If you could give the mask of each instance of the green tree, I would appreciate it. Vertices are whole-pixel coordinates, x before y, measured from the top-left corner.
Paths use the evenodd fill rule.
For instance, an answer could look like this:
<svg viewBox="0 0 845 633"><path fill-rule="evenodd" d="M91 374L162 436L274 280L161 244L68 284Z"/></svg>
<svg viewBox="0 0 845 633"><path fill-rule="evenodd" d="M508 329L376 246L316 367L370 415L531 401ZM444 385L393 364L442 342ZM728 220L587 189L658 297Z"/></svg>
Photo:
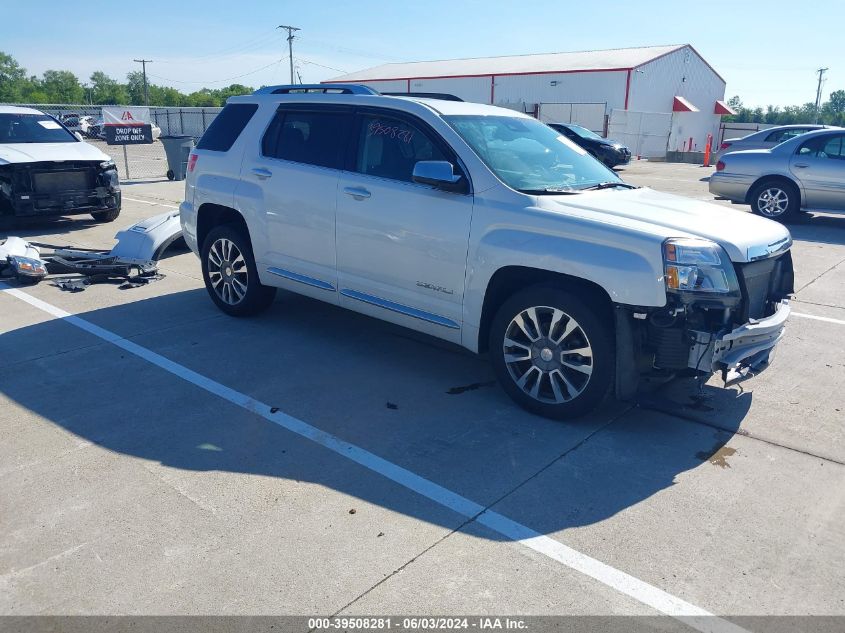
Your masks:
<svg viewBox="0 0 845 633"><path fill-rule="evenodd" d="M779 120L781 115L780 108L777 106L768 105L764 117L764 122L768 124L777 124Z"/></svg>
<svg viewBox="0 0 845 633"><path fill-rule="evenodd" d="M129 105L144 105L144 90L143 73L140 71L132 71L127 74L127 82L126 87Z"/></svg>
<svg viewBox="0 0 845 633"><path fill-rule="evenodd" d="M53 103L82 103L84 99L84 91L77 78L71 71L47 70L43 75L41 86L49 101Z"/></svg>
<svg viewBox="0 0 845 633"><path fill-rule="evenodd" d="M26 72L12 56L0 51L0 102L14 102L18 101L22 98L23 90L26 80Z"/></svg>
<svg viewBox="0 0 845 633"><path fill-rule="evenodd" d="M829 101L825 105L828 111L833 114L838 114L845 113L845 90L838 90L830 93Z"/></svg>
<svg viewBox="0 0 845 633"><path fill-rule="evenodd" d="M101 71L96 71L89 77L92 85L91 94L93 103L100 105L118 105L127 104L129 100L126 87L107 75Z"/></svg>

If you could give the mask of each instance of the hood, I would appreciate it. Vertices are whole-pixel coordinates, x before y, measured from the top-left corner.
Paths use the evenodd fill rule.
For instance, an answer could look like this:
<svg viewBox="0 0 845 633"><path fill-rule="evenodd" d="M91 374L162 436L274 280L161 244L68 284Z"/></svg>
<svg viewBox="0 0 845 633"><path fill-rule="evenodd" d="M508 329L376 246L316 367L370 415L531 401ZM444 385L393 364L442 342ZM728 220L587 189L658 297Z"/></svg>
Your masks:
<svg viewBox="0 0 845 633"><path fill-rule="evenodd" d="M675 237L702 237L720 244L734 262L747 262L763 248L791 239L788 231L782 224L739 210L732 210L712 203L659 192L648 188L629 190L611 189L566 196L538 196L538 206L549 211L577 215L586 219L627 227L632 230L660 235L664 238Z"/></svg>
<svg viewBox="0 0 845 633"><path fill-rule="evenodd" d="M611 139L601 139L596 142L606 146L617 147L624 147L624 144L618 141Z"/></svg>
<svg viewBox="0 0 845 633"><path fill-rule="evenodd" d="M79 160L102 161L112 160L111 158L96 147L83 142L69 142L67 143L28 143L0 144L0 164L16 164L46 161L74 161Z"/></svg>

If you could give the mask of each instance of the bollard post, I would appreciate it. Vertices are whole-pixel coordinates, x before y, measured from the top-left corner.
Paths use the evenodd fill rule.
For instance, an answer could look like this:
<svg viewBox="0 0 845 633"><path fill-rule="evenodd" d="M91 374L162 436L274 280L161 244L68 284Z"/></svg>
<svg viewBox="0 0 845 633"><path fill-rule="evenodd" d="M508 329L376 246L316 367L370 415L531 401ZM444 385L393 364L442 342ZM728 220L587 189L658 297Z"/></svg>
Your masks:
<svg viewBox="0 0 845 633"><path fill-rule="evenodd" d="M707 137L704 154L704 158L703 167L710 167L710 162L712 146L712 134L708 134Z"/></svg>
<svg viewBox="0 0 845 633"><path fill-rule="evenodd" d="M127 181L130 178L127 151L125 143L123 146L123 152L125 169L126 177Z"/></svg>

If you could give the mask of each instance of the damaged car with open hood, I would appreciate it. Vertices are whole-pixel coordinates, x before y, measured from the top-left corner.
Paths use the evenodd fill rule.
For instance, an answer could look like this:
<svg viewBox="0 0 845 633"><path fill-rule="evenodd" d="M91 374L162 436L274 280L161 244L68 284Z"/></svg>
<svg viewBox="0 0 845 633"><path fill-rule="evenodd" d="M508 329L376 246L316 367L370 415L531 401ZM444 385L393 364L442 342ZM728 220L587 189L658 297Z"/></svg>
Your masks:
<svg viewBox="0 0 845 633"><path fill-rule="evenodd" d="M0 106L0 216L32 217L89 214L98 222L111 222L119 216L121 205L121 193L118 174L114 163L109 156L97 148L83 141L54 118L35 109L12 106Z"/></svg>

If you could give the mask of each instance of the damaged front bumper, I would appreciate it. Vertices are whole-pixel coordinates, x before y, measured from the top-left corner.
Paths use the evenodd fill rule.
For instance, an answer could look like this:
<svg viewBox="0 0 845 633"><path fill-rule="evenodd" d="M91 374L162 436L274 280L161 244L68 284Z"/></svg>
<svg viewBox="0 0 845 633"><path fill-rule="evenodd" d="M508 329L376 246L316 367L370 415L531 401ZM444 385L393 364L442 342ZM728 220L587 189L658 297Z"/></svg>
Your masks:
<svg viewBox="0 0 845 633"><path fill-rule="evenodd" d="M690 349L689 360L689 367L701 371L720 372L726 385L746 377L751 374L756 374L768 367L773 357L775 348L783 337L786 323L791 311L789 303L785 300L776 304L774 313L767 317L759 319L752 319L731 331L717 334L693 330L694 342Z"/></svg>

